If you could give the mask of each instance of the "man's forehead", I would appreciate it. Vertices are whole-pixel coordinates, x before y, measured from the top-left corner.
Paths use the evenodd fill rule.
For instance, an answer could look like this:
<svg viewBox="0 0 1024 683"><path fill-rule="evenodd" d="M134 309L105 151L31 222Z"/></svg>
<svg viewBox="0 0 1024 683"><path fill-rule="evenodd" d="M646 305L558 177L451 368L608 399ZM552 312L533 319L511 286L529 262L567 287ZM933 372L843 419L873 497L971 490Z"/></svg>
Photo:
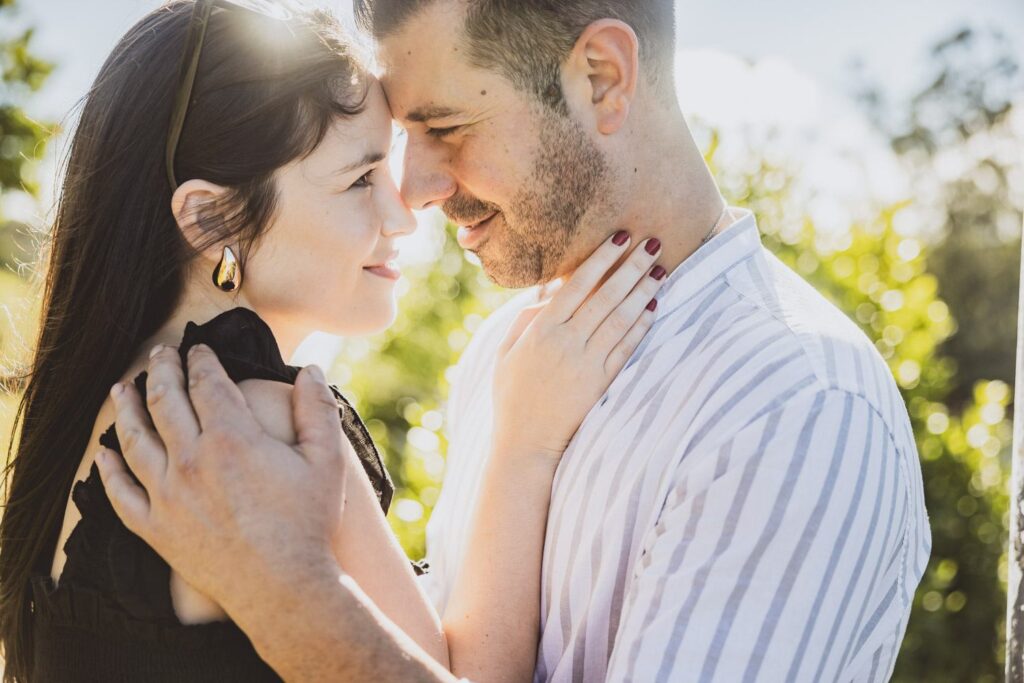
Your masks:
<svg viewBox="0 0 1024 683"><path fill-rule="evenodd" d="M438 0L413 15L396 31L377 42L377 61L380 68L379 75L396 118L418 122L432 118L441 118L455 114L463 109L464 100L479 79L489 76L471 66L466 59L466 48L461 31L462 21L461 3Z"/></svg>
<svg viewBox="0 0 1024 683"><path fill-rule="evenodd" d="M409 122L420 123L459 115L464 112L465 98L456 84L446 85L447 73L442 70L423 69L405 70L399 68L382 74L381 79L393 115L396 119Z"/></svg>
<svg viewBox="0 0 1024 683"><path fill-rule="evenodd" d="M386 41L380 51L393 53L379 60L381 65L380 80L385 91L394 117L400 120L419 122L456 116L471 107L475 96L488 89L493 75L472 67L460 60L453 47L437 48L419 55L415 47Z"/></svg>

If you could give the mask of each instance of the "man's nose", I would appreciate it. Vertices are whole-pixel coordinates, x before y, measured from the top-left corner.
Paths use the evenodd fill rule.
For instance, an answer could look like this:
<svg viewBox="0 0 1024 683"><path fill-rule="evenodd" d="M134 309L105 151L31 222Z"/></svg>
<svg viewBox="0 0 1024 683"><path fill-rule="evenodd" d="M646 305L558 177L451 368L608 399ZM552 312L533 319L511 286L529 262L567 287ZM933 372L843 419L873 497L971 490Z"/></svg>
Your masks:
<svg viewBox="0 0 1024 683"><path fill-rule="evenodd" d="M441 205L457 193L457 184L447 167L445 152L441 146L418 143L410 140L406 148L405 153L401 193L406 204L415 211Z"/></svg>

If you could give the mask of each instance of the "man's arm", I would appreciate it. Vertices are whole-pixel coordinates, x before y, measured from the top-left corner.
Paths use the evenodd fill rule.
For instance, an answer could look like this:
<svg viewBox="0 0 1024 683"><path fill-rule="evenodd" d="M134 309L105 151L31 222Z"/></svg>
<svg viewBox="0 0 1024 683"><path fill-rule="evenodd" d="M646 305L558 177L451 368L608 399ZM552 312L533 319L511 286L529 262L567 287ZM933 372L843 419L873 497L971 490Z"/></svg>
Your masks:
<svg viewBox="0 0 1024 683"><path fill-rule="evenodd" d="M900 457L883 420L864 399L841 391L813 391L761 417L727 439L714 451L688 454L658 522L644 541L644 550L629 587L609 667L610 681L796 681L845 680L879 649L898 647L906 605L900 582L904 530L911 515Z"/></svg>
<svg viewBox="0 0 1024 683"><path fill-rule="evenodd" d="M233 620L249 637L260 656L286 681L316 682L373 681L409 681L415 683L455 682L456 678L389 620L361 590L353 579L345 574L334 563L326 562L321 566L311 567L285 584L274 588L263 585L257 599L234 605L228 611ZM271 610L268 603L279 606Z"/></svg>
<svg viewBox="0 0 1024 683"><path fill-rule="evenodd" d="M103 450L96 458L111 502L126 525L154 548L191 585L217 601L250 638L258 652L286 681L363 681L367 680L454 681L450 674L395 626L338 567L331 548L340 531L349 444L344 442L334 398L318 370L305 370L298 377L292 397L298 446L291 447L266 435L211 350L197 346L189 356L188 393L176 349L158 350L151 362L147 396L152 422L133 387L120 385L112 392L118 415L117 428L125 460L144 488L140 488L115 452ZM279 495L281 490L307 492L303 498Z"/></svg>

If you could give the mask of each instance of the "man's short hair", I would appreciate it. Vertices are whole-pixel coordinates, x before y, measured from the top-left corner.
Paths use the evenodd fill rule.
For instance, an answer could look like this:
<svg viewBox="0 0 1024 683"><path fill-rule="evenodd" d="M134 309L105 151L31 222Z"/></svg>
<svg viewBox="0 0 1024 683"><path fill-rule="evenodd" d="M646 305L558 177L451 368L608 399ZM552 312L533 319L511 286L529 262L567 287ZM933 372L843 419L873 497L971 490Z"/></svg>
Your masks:
<svg viewBox="0 0 1024 683"><path fill-rule="evenodd" d="M649 82L664 94L673 94L672 67L675 43L675 0L457 0L466 9L464 30L468 40L469 58L474 65L501 73L517 87L535 95L548 106L561 111L565 110L560 80L560 67L587 26L600 19L610 18L619 20L631 26L638 36L641 60ZM360 27L381 39L397 31L414 15L440 0L354 0L355 16Z"/></svg>

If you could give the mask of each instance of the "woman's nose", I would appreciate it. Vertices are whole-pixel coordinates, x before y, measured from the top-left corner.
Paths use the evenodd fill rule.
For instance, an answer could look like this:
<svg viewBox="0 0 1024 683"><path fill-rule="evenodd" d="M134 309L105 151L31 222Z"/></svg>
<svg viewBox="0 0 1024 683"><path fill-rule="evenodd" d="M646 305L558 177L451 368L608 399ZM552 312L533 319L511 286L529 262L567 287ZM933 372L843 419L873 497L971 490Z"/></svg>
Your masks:
<svg viewBox="0 0 1024 683"><path fill-rule="evenodd" d="M384 217L382 231L385 236L402 236L411 234L417 229L417 221L412 211L405 202L397 187L390 182Z"/></svg>

